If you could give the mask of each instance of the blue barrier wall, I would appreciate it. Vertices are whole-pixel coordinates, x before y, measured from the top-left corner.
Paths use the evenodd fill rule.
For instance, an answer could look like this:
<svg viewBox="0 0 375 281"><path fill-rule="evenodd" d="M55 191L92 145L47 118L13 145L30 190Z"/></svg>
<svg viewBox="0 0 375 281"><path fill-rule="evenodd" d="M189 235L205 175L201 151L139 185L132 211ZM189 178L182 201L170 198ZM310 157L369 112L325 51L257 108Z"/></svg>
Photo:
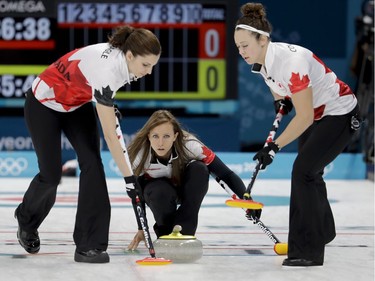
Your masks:
<svg viewBox="0 0 375 281"><path fill-rule="evenodd" d="M239 139L235 136L238 136L239 132L238 122L232 118L229 118L225 117L199 118L179 118L179 120L188 131L197 135L204 143L215 151L231 152L240 150L240 146ZM25 124L24 117L0 117L0 151L33 151L33 145ZM148 118L146 117L126 117L121 121L121 125L126 143L128 143L135 133L138 130L144 125ZM62 140L63 162L76 157L73 149L66 137L62 135ZM105 141L102 136L102 145L103 151L107 149ZM227 136L230 136L229 141Z"/></svg>
<svg viewBox="0 0 375 281"><path fill-rule="evenodd" d="M36 156L33 151L26 151L22 152L0 152L0 177L25 177L32 178L38 171ZM336 160L325 168L325 179L342 179L346 180L365 179L366 169L365 165L362 160L363 155L357 154L350 154L342 153ZM253 153L224 153L218 153L219 157L235 172L243 179L249 180L255 167L255 162L252 161ZM289 179L291 172L293 162L296 156L296 153L279 153L275 159L273 164L268 167L266 171L261 171L258 176L259 179ZM108 151L102 151L102 157L107 177L112 178L120 177L117 167Z"/></svg>

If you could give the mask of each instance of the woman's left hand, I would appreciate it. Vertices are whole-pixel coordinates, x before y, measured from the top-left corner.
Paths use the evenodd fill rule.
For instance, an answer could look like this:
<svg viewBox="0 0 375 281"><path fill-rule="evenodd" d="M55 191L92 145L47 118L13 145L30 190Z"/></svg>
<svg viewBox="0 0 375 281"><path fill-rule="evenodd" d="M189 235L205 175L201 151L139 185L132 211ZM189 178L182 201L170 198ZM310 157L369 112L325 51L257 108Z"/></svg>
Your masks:
<svg viewBox="0 0 375 281"><path fill-rule="evenodd" d="M135 235L132 241L129 245L127 249L128 251L132 251L136 250L140 242L143 241L145 242L145 239L144 234L142 230L138 230L138 231Z"/></svg>

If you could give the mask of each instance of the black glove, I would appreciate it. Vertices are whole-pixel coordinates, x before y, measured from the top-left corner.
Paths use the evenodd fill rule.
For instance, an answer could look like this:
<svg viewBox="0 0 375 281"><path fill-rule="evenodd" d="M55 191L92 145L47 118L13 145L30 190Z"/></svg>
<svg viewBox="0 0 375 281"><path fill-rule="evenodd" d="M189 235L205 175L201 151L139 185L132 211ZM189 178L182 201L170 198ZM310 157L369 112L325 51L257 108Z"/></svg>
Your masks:
<svg viewBox="0 0 375 281"><path fill-rule="evenodd" d="M289 97L285 97L284 99L275 100L274 103L275 112L276 114L278 113L281 106L283 106L283 115L287 115L288 113L292 111L293 107L293 104L290 98Z"/></svg>
<svg viewBox="0 0 375 281"><path fill-rule="evenodd" d="M258 210L251 209L247 209L246 212L246 216L248 220L254 221L255 224L256 220L259 220L261 216L262 210L263 209L256 209Z"/></svg>
<svg viewBox="0 0 375 281"><path fill-rule="evenodd" d="M268 142L267 145L257 152L253 158L253 160L258 160L258 162L260 165L260 169L262 170L266 168L267 166L271 164L276 153L280 150L278 146L273 142Z"/></svg>
<svg viewBox="0 0 375 281"><path fill-rule="evenodd" d="M132 176L126 177L124 177L126 190L128 195L131 199L135 201L137 195L139 195L139 187L135 176L133 174Z"/></svg>

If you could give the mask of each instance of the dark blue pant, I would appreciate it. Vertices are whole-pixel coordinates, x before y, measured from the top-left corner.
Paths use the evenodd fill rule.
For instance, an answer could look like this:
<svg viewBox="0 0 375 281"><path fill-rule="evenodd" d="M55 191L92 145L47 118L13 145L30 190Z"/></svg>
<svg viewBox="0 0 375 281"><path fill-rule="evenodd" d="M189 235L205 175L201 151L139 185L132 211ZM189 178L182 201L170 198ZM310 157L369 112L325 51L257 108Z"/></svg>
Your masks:
<svg viewBox="0 0 375 281"><path fill-rule="evenodd" d="M334 239L336 234L334 219L327 196L326 184L323 178L323 174L324 168L336 158L345 148L350 141L354 132L351 128L350 120L353 113L340 116L326 116L309 127L299 139L299 145L298 154L293 166L290 205L288 248L288 258L303 258L320 262L324 262L324 253L325 245Z"/></svg>
<svg viewBox="0 0 375 281"><path fill-rule="evenodd" d="M108 245L108 237L110 218L110 205L104 171L100 154L100 139L95 112L92 104L88 103L70 113L57 112L48 108L35 99L34 95L29 91L26 99L24 112L26 121L33 143L38 160L39 172L31 182L20 206L19 220L22 227L27 231L36 231L50 211L55 202L57 189L62 176L61 149L61 134L64 133L74 148L78 159L80 170L79 192L75 226L73 238L78 251L84 251L95 248L106 250Z"/></svg>

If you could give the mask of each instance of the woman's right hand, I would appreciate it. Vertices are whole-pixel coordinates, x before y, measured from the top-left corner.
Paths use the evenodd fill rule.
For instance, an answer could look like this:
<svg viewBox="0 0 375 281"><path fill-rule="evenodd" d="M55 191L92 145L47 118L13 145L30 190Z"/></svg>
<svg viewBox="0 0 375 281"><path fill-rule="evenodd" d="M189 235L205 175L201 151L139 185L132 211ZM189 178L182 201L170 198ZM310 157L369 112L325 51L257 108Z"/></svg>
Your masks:
<svg viewBox="0 0 375 281"><path fill-rule="evenodd" d="M127 249L128 251L132 251L136 250L140 242L143 241L145 242L145 239L144 234L142 230L138 230L138 231L135 235L132 241L129 245Z"/></svg>

